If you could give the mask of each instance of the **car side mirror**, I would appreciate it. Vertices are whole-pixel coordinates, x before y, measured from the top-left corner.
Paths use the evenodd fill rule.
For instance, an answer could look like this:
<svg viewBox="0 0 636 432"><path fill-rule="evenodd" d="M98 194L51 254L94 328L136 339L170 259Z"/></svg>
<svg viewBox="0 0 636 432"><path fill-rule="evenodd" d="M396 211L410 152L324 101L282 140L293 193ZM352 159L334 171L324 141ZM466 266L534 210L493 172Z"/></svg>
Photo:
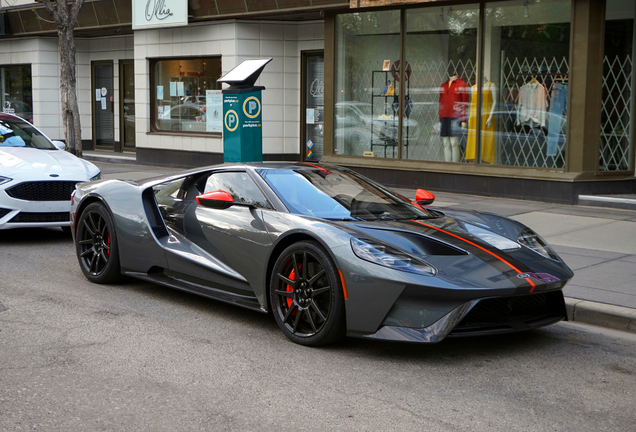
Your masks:
<svg viewBox="0 0 636 432"><path fill-rule="evenodd" d="M426 190L422 189L417 189L416 194L415 202L418 204L423 205L429 205L433 203L435 199L435 198L434 194Z"/></svg>
<svg viewBox="0 0 636 432"><path fill-rule="evenodd" d="M66 148L66 144L60 141L52 141L53 145L59 150L65 150Z"/></svg>
<svg viewBox="0 0 636 432"><path fill-rule="evenodd" d="M202 194L196 197L196 200L198 204L204 207L216 209L225 209L230 207L234 201L230 194L224 191L218 190L220 191L214 191Z"/></svg>
<svg viewBox="0 0 636 432"><path fill-rule="evenodd" d="M225 191L219 190L205 193L196 197L196 200L198 204L204 207L215 209L226 209L232 206L241 206L253 208L255 207L251 204L243 203L239 202L235 202L232 197L229 193Z"/></svg>

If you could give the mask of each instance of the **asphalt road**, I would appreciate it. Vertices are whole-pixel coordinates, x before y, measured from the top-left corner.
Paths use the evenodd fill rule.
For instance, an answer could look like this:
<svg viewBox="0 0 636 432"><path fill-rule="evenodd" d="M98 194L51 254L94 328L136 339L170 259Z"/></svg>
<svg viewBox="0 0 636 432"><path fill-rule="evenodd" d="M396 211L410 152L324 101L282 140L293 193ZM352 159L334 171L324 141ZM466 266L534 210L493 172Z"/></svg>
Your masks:
<svg viewBox="0 0 636 432"><path fill-rule="evenodd" d="M291 431L335 430L370 431L634 431L636 423L636 336L567 323L522 334L493 337L448 340L436 345L411 345L348 339L336 346L314 350L291 343L280 333L272 317L135 280L114 287L89 284L80 271L70 239L57 229L0 231L0 430L85 431L224 431L228 430Z"/></svg>

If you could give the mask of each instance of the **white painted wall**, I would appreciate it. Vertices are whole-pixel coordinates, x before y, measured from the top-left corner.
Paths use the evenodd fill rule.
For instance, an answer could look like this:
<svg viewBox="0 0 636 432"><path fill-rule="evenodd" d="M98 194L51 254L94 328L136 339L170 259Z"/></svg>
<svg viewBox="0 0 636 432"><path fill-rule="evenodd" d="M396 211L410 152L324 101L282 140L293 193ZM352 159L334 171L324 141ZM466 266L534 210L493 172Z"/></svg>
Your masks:
<svg viewBox="0 0 636 432"><path fill-rule="evenodd" d="M257 84L267 87L263 94L263 153L268 154L297 154L300 150L300 90L301 51L324 49L324 25L322 21L295 23L286 22L225 20L218 22L195 24L180 28L135 31L134 35L84 39L76 39L77 87L83 140L92 140L92 118L91 61L113 60L115 117L115 141L119 141L119 59L134 59L135 71L136 147L223 153L221 137L198 137L161 134L150 134L150 119L149 58L175 58L193 56L222 56L223 74L246 59L273 57L273 61L267 65ZM34 122L52 139L63 139L59 85L59 59L57 38L30 38L0 41L0 65L32 64Z"/></svg>
<svg viewBox="0 0 636 432"><path fill-rule="evenodd" d="M263 108L263 153L268 154L283 153L298 154L300 147L300 74L301 50L324 49L324 26L323 21L296 23L265 21L261 22L230 20L171 29L136 31L134 37L136 116L136 146L140 148L151 148L222 153L223 147L221 137L196 137L161 134L147 134L150 130L150 100L148 58L162 58L196 56L221 56L223 73L227 72L244 60L248 59L272 57L273 61L267 65L256 85L266 86L262 94Z"/></svg>
<svg viewBox="0 0 636 432"><path fill-rule="evenodd" d="M31 64L32 80L34 124L52 139L64 139L64 134L61 115L60 74L58 43L57 38L25 38L0 41L0 65ZM119 72L118 63L119 59L134 59L133 35L103 38L85 39L76 39L77 92L82 130L82 140L92 140L91 101L91 61L102 60L114 60L114 88L115 106L119 107ZM119 112L115 109L115 141L119 140Z"/></svg>
<svg viewBox="0 0 636 432"><path fill-rule="evenodd" d="M113 61L114 123L114 141L120 141L120 114L119 109L120 105L119 60L134 59L134 44L132 35L84 39L76 39L77 89L78 101L82 130L82 140L92 140L92 106L93 100L91 78L91 61Z"/></svg>
<svg viewBox="0 0 636 432"><path fill-rule="evenodd" d="M60 115L61 109L59 75L59 63L58 44L56 38L25 38L27 39L0 40L0 65L31 64L33 100L33 110L34 124L53 140L63 138L62 120Z"/></svg>

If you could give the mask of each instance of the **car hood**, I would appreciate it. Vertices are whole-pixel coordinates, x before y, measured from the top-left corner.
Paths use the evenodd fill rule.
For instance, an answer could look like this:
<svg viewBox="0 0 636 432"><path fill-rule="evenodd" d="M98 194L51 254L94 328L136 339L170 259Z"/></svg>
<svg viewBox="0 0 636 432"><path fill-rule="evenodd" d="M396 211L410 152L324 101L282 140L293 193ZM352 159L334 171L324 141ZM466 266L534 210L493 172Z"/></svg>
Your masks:
<svg viewBox="0 0 636 432"><path fill-rule="evenodd" d="M517 246L516 239L526 226L514 220L493 214L470 211L459 211L453 210L438 218L416 220L357 222L353 223L358 234L352 235L371 238L396 247L412 255L420 258L440 268L447 268L450 262L462 261L467 268L475 266L465 259L470 256L494 266L503 274L516 277L518 273L547 274L561 281L568 281L574 275L566 264L559 260L549 259L522 245L515 249L500 249L478 236L472 234L468 230L475 226L509 240Z"/></svg>
<svg viewBox="0 0 636 432"><path fill-rule="evenodd" d="M71 176L80 179L89 179L94 176L99 172L99 168L87 161L80 159L68 152L60 150L45 150L23 147L8 147L4 148L0 147L0 173L9 177L19 174L49 174L56 173L67 177Z"/></svg>

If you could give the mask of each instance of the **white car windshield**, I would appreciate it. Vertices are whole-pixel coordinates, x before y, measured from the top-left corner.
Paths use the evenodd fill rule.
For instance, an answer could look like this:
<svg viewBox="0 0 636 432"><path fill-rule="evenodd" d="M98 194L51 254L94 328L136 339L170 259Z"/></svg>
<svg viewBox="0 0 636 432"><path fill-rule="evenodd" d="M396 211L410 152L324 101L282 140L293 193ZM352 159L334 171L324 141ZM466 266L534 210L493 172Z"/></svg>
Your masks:
<svg viewBox="0 0 636 432"><path fill-rule="evenodd" d="M36 129L27 122L23 120L14 117L2 116L0 119L0 147L27 147L48 150L56 150L56 147L43 135Z"/></svg>

